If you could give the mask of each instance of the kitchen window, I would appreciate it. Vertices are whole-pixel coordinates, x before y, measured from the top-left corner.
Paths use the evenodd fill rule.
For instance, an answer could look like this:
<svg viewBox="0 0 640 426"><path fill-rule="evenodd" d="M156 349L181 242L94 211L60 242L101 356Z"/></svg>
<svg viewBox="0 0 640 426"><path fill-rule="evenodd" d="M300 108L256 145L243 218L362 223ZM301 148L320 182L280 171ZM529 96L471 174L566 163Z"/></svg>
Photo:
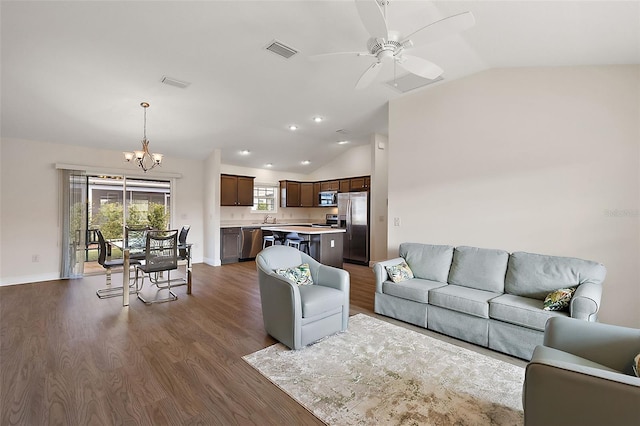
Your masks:
<svg viewBox="0 0 640 426"><path fill-rule="evenodd" d="M277 200L278 186L271 184L256 184L254 186L254 191L252 212L261 213L275 213L277 210Z"/></svg>

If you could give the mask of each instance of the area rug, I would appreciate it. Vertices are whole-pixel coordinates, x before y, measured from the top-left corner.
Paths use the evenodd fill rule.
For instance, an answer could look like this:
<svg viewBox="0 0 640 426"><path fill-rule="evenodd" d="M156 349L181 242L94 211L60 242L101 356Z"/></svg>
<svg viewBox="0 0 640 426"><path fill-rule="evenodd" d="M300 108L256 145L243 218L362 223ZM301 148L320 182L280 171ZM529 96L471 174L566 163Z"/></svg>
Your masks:
<svg viewBox="0 0 640 426"><path fill-rule="evenodd" d="M312 345L297 351L290 350L280 343L243 357L243 359L325 423L333 425L523 425L521 393L525 369L362 314L350 318L348 331L327 337Z"/></svg>

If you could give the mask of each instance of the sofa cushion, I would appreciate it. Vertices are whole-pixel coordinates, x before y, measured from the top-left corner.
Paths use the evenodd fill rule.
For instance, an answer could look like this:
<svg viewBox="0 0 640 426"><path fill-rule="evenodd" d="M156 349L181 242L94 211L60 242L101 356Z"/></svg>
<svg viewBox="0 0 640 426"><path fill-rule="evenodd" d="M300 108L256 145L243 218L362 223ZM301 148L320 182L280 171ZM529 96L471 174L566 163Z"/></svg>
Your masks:
<svg viewBox="0 0 640 426"><path fill-rule="evenodd" d="M412 271L415 277L418 278L446 283L448 277L453 255L453 247L446 245L432 245L416 243L402 243L399 248L399 255L405 259Z"/></svg>
<svg viewBox="0 0 640 426"><path fill-rule="evenodd" d="M504 294L489 301L489 314L490 318L533 329L540 331L544 331L547 320L553 316L567 316L567 312L549 311L543 310L543 302L537 299L529 298L507 294Z"/></svg>
<svg viewBox="0 0 640 426"><path fill-rule="evenodd" d="M435 281L414 278L400 283L396 283L389 281L385 281L382 286L383 293L397 297L423 303L429 303L429 291L433 289L447 285L447 284Z"/></svg>
<svg viewBox="0 0 640 426"><path fill-rule="evenodd" d="M502 250L488 249L461 246L455 248L451 268L448 279L448 283L496 293L504 293L504 286L505 274L509 257L508 252Z"/></svg>
<svg viewBox="0 0 640 426"><path fill-rule="evenodd" d="M344 302L344 293L341 291L333 288L320 285L306 285L298 287L300 295L302 310L302 317L307 318L322 314L326 312L342 306Z"/></svg>
<svg viewBox="0 0 640 426"><path fill-rule="evenodd" d="M543 255L520 252L514 252L509 258L505 281L505 292L511 294L543 300L548 294L556 289L574 287L586 283L602 284L606 275L606 270L604 266L596 262L573 258Z"/></svg>
<svg viewBox="0 0 640 426"><path fill-rule="evenodd" d="M443 287L434 289L429 292L429 303L433 305L459 312L483 318L489 318L489 300L499 296L501 294L467 287L449 284Z"/></svg>
<svg viewBox="0 0 640 426"><path fill-rule="evenodd" d="M565 310L569 307L570 301L573 295L577 288L565 288L556 290L548 294L545 298L543 302L543 309L547 311L556 311Z"/></svg>
<svg viewBox="0 0 640 426"><path fill-rule="evenodd" d="M397 265L393 265L385 266L388 275L391 280L395 283L399 283L414 278L413 274L407 263L404 261Z"/></svg>

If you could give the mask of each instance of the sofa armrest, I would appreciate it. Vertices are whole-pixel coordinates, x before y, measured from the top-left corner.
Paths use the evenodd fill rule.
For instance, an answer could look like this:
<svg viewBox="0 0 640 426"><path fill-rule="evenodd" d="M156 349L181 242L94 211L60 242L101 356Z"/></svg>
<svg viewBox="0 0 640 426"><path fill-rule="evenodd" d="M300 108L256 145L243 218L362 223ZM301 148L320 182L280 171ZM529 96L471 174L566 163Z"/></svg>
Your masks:
<svg viewBox="0 0 640 426"><path fill-rule="evenodd" d="M640 379L622 374L587 366L573 365L551 357L547 357L545 351L536 350L532 359L526 368L523 392L523 402L526 426L609 425L624 425L635 424L640 417L640 406L637 402L640 398Z"/></svg>
<svg viewBox="0 0 640 426"><path fill-rule="evenodd" d="M599 310L602 292L602 287L600 284L590 283L585 283L578 286L570 302L570 313L572 318L574 318L589 321L595 321Z"/></svg>
<svg viewBox="0 0 640 426"><path fill-rule="evenodd" d="M547 321L544 336L544 345L556 349L590 360L626 374L633 374L632 367L632 360L640 351L640 330L636 329L606 324L590 322L564 317L552 317Z"/></svg>
<svg viewBox="0 0 640 426"><path fill-rule="evenodd" d="M382 285L385 281L389 279L387 271L385 267L390 266L397 265L406 260L401 257L391 259L384 261L378 262L373 266L373 270L375 275L376 281L376 293L382 293Z"/></svg>

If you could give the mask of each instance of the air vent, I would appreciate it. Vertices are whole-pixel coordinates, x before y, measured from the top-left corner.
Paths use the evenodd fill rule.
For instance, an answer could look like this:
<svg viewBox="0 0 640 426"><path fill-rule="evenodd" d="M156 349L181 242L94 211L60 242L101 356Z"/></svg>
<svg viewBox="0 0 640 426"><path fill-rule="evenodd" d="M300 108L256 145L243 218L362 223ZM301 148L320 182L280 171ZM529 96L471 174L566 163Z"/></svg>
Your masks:
<svg viewBox="0 0 640 426"><path fill-rule="evenodd" d="M338 133L344 135L348 135L349 133L349 131L345 129L339 129L335 131L337 132L335 133Z"/></svg>
<svg viewBox="0 0 640 426"><path fill-rule="evenodd" d="M170 77L164 76L161 80L162 83L183 89L189 86L191 83L178 80Z"/></svg>
<svg viewBox="0 0 640 426"><path fill-rule="evenodd" d="M266 46L266 50L268 50L274 53L287 59L298 53L298 51L274 39L270 44Z"/></svg>
<svg viewBox="0 0 640 426"><path fill-rule="evenodd" d="M395 90L402 93L406 93L415 89L429 85L443 80L444 79L440 76L433 80L421 77L410 73L390 81L386 82L385 84Z"/></svg>

